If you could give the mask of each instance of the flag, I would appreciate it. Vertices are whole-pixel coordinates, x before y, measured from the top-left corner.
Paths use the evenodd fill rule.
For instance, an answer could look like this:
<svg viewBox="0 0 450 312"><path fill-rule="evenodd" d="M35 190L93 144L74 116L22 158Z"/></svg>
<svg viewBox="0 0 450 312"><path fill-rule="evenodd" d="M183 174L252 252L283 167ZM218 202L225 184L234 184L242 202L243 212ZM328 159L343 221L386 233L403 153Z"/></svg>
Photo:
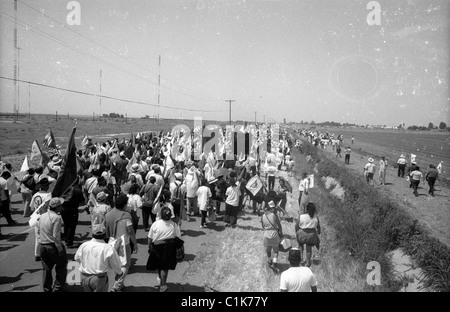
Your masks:
<svg viewBox="0 0 450 312"><path fill-rule="evenodd" d="M129 146L124 152L124 153L126 157L126 158L131 159L131 157L132 157L135 150L136 149L132 146Z"/></svg>
<svg viewBox="0 0 450 312"><path fill-rule="evenodd" d="M411 153L411 163L416 163L416 157L417 155Z"/></svg>
<svg viewBox="0 0 450 312"><path fill-rule="evenodd" d="M66 201L69 199L73 185L77 180L77 159L75 141L75 136L76 128L74 127L62 162L61 169L59 174L54 188L52 192L52 197L63 197Z"/></svg>
<svg viewBox="0 0 450 312"><path fill-rule="evenodd" d="M443 161L441 161L437 167L436 169L437 169L439 174L443 173L442 172L442 165Z"/></svg>
<svg viewBox="0 0 450 312"><path fill-rule="evenodd" d="M20 172L26 172L29 168L27 157L26 155L25 158L21 168Z"/></svg>
<svg viewBox="0 0 450 312"><path fill-rule="evenodd" d="M47 148L48 149L57 149L56 144L56 142L53 134L51 128L48 133L46 135L43 142L43 146Z"/></svg>
<svg viewBox="0 0 450 312"><path fill-rule="evenodd" d="M161 186L154 201L152 208L152 213L157 214L159 211L159 203L163 187L164 186Z"/></svg>
<svg viewBox="0 0 450 312"><path fill-rule="evenodd" d="M32 144L31 151L31 155L30 160L32 160L36 157L41 156L41 151L37 141L35 140Z"/></svg>
<svg viewBox="0 0 450 312"><path fill-rule="evenodd" d="M85 134L82 140L81 145L83 147L85 147L88 143L88 138L87 134Z"/></svg>
<svg viewBox="0 0 450 312"><path fill-rule="evenodd" d="M117 141L114 141L113 145L112 145L108 151L108 155L109 154L116 152L119 152Z"/></svg>
<svg viewBox="0 0 450 312"><path fill-rule="evenodd" d="M258 175L256 175L250 179L246 185L246 187L255 197L257 193L258 193L263 186L262 182Z"/></svg>
<svg viewBox="0 0 450 312"><path fill-rule="evenodd" d="M126 167L127 171L131 172L132 170L131 168L133 164L137 163L137 159L134 153L133 154Z"/></svg>

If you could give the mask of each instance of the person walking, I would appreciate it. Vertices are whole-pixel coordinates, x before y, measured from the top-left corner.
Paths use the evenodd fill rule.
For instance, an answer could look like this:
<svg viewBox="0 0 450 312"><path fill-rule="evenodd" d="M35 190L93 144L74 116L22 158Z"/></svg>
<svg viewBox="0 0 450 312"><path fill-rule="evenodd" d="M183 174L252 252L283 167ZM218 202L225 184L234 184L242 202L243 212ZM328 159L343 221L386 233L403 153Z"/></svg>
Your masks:
<svg viewBox="0 0 450 312"><path fill-rule="evenodd" d="M150 229L149 218L151 218L151 223L155 222L156 218L156 214L152 210L154 205L154 201L155 201L159 191L157 185L155 185L156 181L156 176L151 176L147 184L141 189L140 194L142 197L142 211L143 225L146 232Z"/></svg>
<svg viewBox="0 0 450 312"><path fill-rule="evenodd" d="M416 197L420 196L419 195L417 191L420 183L420 181L423 177L423 175L421 171L419 166L416 166L414 170L410 173L410 179L411 185L413 189L413 192Z"/></svg>
<svg viewBox="0 0 450 312"><path fill-rule="evenodd" d="M168 207L163 207L161 210L161 219L160 219L153 223L149 231L148 236L149 256L146 267L150 271L157 270L158 274L159 290L161 292L166 292L168 289L167 283L168 273L169 270L175 270L177 266L175 237L181 238L181 232L179 226L171 220L172 214Z"/></svg>
<svg viewBox="0 0 450 312"><path fill-rule="evenodd" d="M198 209L200 210L201 214L201 223L200 228L206 228L206 219L208 211L207 206L208 202L211 200L212 194L210 189L208 186L207 180L204 177L201 181L201 185L198 189L196 193L196 195L198 199Z"/></svg>
<svg viewBox="0 0 450 312"><path fill-rule="evenodd" d="M78 249L74 257L74 260L80 263L79 269L81 273L81 282L84 292L107 292L109 284L108 275L108 271L112 271L120 278L123 273L121 269L122 265L118 254L114 247L105 242L106 230L104 224L96 224L92 226L92 239L82 244Z"/></svg>
<svg viewBox="0 0 450 312"><path fill-rule="evenodd" d="M64 232L63 236L66 243L66 247L70 248L74 246L74 237L76 232L76 228L78 223L79 214L78 210L79 206L85 202L85 199L83 195L82 186L79 182L78 176L72 187L71 194L62 205L61 215L64 225Z"/></svg>
<svg viewBox="0 0 450 312"><path fill-rule="evenodd" d="M110 292L121 292L124 287L124 281L131 264L131 253L137 253L138 247L135 233L133 227L132 217L128 212L124 211L128 201L128 197L124 194L120 194L116 201L116 207L111 210L106 216L106 237L115 239L117 244L116 249L119 255L125 259L122 263L121 269L123 273L122 275L116 275L115 282ZM130 240L133 245L134 249L131 249Z"/></svg>
<svg viewBox="0 0 450 312"><path fill-rule="evenodd" d="M398 177L404 178L405 174L406 164L406 158L404 154L401 154L401 155L397 162L398 168Z"/></svg>
<svg viewBox="0 0 450 312"><path fill-rule="evenodd" d="M301 254L303 254L304 246L306 243L306 266L309 267L311 266L312 251L312 247L315 246L318 250L320 246L320 240L318 235L321 233L320 223L318 218L316 214L316 208L314 203L308 203L307 208L307 213L302 214L296 222L295 228L297 241L301 249Z"/></svg>
<svg viewBox="0 0 450 312"><path fill-rule="evenodd" d="M178 172L176 172L175 174L174 172L175 181L171 182L169 186L171 201L174 210L175 220L176 223L180 224L181 220L181 210L182 204L184 207L184 199L182 195L182 184L183 186L182 179L182 173ZM183 214L185 211L183 206L183 208Z"/></svg>
<svg viewBox="0 0 450 312"><path fill-rule="evenodd" d="M432 164L430 164L429 167L428 171L425 176L425 180L428 182L429 188L429 196L430 194L433 198L434 196L434 186L437 179L438 179L439 173L436 167Z"/></svg>
<svg viewBox="0 0 450 312"><path fill-rule="evenodd" d="M196 193L199 187L199 174L197 169L193 163L188 170L184 182L186 186L187 208L188 214L192 216L197 215L198 213L197 198Z"/></svg>
<svg viewBox="0 0 450 312"><path fill-rule="evenodd" d="M230 185L227 189L225 194L226 198L225 203L225 211L224 220L226 224L225 227L235 227L237 223L237 219L239 210L239 198L241 194L240 185L240 181L236 179L236 172L232 171L229 175L230 180Z"/></svg>
<svg viewBox="0 0 450 312"><path fill-rule="evenodd" d="M351 152L351 149L348 145L345 149L344 154L345 152L345 164L349 165Z"/></svg>
<svg viewBox="0 0 450 312"><path fill-rule="evenodd" d="M302 173L302 178L299 184L299 196L298 200L299 208L299 214L303 213L301 211L306 212L306 205L308 204L309 200L309 195L308 197L310 183L308 178L308 174L305 172Z"/></svg>
<svg viewBox="0 0 450 312"><path fill-rule="evenodd" d="M336 149L336 154L335 158L340 157L338 158L342 158L341 151L341 149L340 144L337 144Z"/></svg>
<svg viewBox="0 0 450 312"><path fill-rule="evenodd" d="M317 281L313 273L310 268L301 266L302 253L298 248L294 247L289 252L288 256L288 260L290 264L290 268L282 273L280 279L280 292L317 292Z"/></svg>
<svg viewBox="0 0 450 312"><path fill-rule="evenodd" d="M10 202L10 197L9 190L7 184L7 180L12 176L10 172L8 171L3 171L0 176L0 211L7 221L9 225L13 225L18 223L18 222L11 217Z"/></svg>
<svg viewBox="0 0 450 312"><path fill-rule="evenodd" d="M371 157L368 159L368 163L365 165L364 169L364 173L366 180L366 182L370 185L374 186L374 179L373 181L375 170L375 166L374 161Z"/></svg>
<svg viewBox="0 0 450 312"><path fill-rule="evenodd" d="M61 239L62 223L62 219L59 213L64 202L64 198L53 197L48 204L48 211L41 215L37 228L40 239L40 255L43 268L43 288L44 292L59 292L64 291L64 287L66 282L67 270L67 256L66 251ZM53 268L55 268L56 274L54 286L53 283L53 278L52 274Z"/></svg>
<svg viewBox="0 0 450 312"><path fill-rule="evenodd" d="M32 213L36 215L38 221L41 215L46 212L48 207L48 203L52 197L51 192L48 191L50 183L47 178L43 178L37 183L36 188L38 192L34 194L31 200L30 207L34 212ZM38 230L36 225L35 230L35 261L41 261L40 252L40 239ZM30 220L34 218L31 216Z"/></svg>
<svg viewBox="0 0 450 312"><path fill-rule="evenodd" d="M382 156L382 158L379 163L380 168L379 169L379 181L381 185L385 185L386 183L386 178L387 162L384 156Z"/></svg>
<svg viewBox="0 0 450 312"><path fill-rule="evenodd" d="M275 211L275 205L272 200L264 209L264 213L261 217L261 223L264 233L263 243L266 250L267 260L269 267L277 274L281 273L278 267L278 262L279 246L283 235L282 228L280 221Z"/></svg>
<svg viewBox="0 0 450 312"><path fill-rule="evenodd" d="M413 188L413 184L411 178L411 176L410 178L412 172L415 171L418 166L417 166L416 162L410 162L412 163L408 166L407 173L407 179L410 183L409 188Z"/></svg>

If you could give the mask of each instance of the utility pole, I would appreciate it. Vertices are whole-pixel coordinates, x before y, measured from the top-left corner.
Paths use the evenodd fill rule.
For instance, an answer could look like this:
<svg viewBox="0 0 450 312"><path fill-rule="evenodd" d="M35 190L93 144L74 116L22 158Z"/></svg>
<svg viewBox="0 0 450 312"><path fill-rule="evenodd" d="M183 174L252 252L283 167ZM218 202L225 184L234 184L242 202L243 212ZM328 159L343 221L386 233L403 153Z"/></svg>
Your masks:
<svg viewBox="0 0 450 312"><path fill-rule="evenodd" d="M30 83L28 83L29 89L28 87L29 93L29 104L28 102L29 106L29 117L31 120L31 90Z"/></svg>
<svg viewBox="0 0 450 312"><path fill-rule="evenodd" d="M257 114L257 111L253 112L255 113L255 125L257 122L257 116L256 118Z"/></svg>
<svg viewBox="0 0 450 312"><path fill-rule="evenodd" d="M265 115L263 115L263 121L265 124Z"/></svg>
<svg viewBox="0 0 450 312"><path fill-rule="evenodd" d="M100 114L99 115L101 120L102 113L101 110L102 99L101 94L102 96L102 70L100 70L100 84L99 88L100 92L99 103Z"/></svg>
<svg viewBox="0 0 450 312"><path fill-rule="evenodd" d="M229 123L230 127L232 123L231 120L231 106L232 102L236 102L236 100L225 100L225 102L229 102Z"/></svg>
<svg viewBox="0 0 450 312"><path fill-rule="evenodd" d="M160 98L161 80L161 55L159 55L159 59L158 74L158 97L157 101L158 105L158 110L157 123L159 123L160 104Z"/></svg>

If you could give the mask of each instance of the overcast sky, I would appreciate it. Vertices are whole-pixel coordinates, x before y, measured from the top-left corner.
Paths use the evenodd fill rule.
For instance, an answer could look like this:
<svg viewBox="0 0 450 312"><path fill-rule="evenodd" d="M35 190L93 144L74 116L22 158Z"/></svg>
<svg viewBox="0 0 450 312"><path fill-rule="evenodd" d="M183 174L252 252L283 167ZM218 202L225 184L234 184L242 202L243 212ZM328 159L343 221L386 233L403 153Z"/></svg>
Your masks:
<svg viewBox="0 0 450 312"><path fill-rule="evenodd" d="M395 125L404 122L408 125L449 122L449 76L450 0L391 0L379 1L381 8L381 25L368 26L367 15L371 12L366 7L369 1L343 0L119 0L81 0L80 25L69 26L66 20L69 13L66 0L18 0L19 79L49 86L100 95L100 70L102 95L141 103L133 103L103 98L100 109L99 98L20 82L19 112L28 112L30 99L32 113L84 114L116 112L130 116L159 115L168 118L191 118L198 116L208 119L228 120L228 99L233 99L232 119L254 121L256 111L258 121L273 119L277 121L327 121ZM14 0L0 0L0 76L14 79ZM14 81L0 78L0 112L12 112L15 98ZM158 87L158 56L161 55L161 88ZM159 91L161 108L156 108Z"/></svg>

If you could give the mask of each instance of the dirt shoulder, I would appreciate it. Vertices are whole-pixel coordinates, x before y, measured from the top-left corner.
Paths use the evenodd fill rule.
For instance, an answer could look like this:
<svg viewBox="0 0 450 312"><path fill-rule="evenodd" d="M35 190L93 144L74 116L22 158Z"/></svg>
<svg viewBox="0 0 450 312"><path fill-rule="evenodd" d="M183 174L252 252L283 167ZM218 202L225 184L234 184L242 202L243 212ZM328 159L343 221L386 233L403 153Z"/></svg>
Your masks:
<svg viewBox="0 0 450 312"><path fill-rule="evenodd" d="M414 197L412 188L409 188L409 182L404 178L397 177L397 169L393 167L395 163L388 163L388 167L386 173L386 185L381 185L379 181L379 163L380 159L374 157L374 162L376 165L376 172L374 177L375 187L379 192L393 199L415 219L416 219L429 231L431 235L450 247L450 210L448 209L450 194L450 189L441 184L437 181L435 187L435 197L428 195L429 188L427 182L421 181L418 189L419 197ZM364 156L352 151L349 165L344 164L344 155L342 151L342 158L336 157L336 153L331 146L327 146L325 150L330 159L358 174L363 174L364 167L368 161L368 156ZM354 150L358 147L356 143L351 149Z"/></svg>

